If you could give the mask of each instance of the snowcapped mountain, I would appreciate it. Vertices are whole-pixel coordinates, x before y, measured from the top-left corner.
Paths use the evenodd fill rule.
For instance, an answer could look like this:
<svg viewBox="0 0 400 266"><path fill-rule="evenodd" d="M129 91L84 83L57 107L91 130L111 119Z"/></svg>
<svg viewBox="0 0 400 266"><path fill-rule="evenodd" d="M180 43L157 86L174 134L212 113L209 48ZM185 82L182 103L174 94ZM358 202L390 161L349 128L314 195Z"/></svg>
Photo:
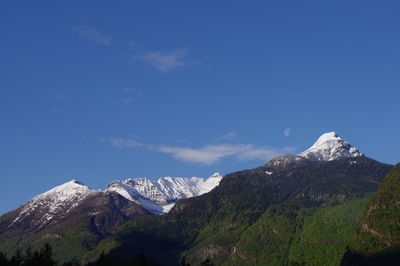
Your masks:
<svg viewBox="0 0 400 266"><path fill-rule="evenodd" d="M110 183L104 191L98 190L93 190L76 180L65 183L35 197L19 208L8 227L18 226L18 224L24 224L27 220L34 228L39 229L47 225L55 224L83 202L88 196L109 197L109 193L115 193L135 204L139 204L147 210L154 214L161 214L169 212L178 200L198 196L210 191L218 185L222 179L221 174L216 173L207 178L192 177L188 178L178 177L163 177L156 180L152 180L148 178L131 178L121 181L117 180ZM275 158L268 162L267 166L275 166L284 167L295 162L300 163L307 159L313 161L330 161L342 158L363 156L365 155L334 132L329 132L320 136L318 139L310 148L296 156L280 156ZM266 174L272 174L271 171Z"/></svg>
<svg viewBox="0 0 400 266"><path fill-rule="evenodd" d="M36 196L19 208L0 217L0 234L4 229L25 234L35 232L39 232L53 226L76 218L70 218L79 216L80 222L85 223L87 228L97 228L94 230L97 235L103 235L110 232L127 220L133 217L149 214L147 210L141 206L136 202L128 200L117 193L109 191L93 190L77 180L72 180ZM110 223L111 219L115 222Z"/></svg>
<svg viewBox="0 0 400 266"><path fill-rule="evenodd" d="M17 245L22 247L37 243L46 243L51 240L55 245L60 244L59 250L63 250L63 245L68 243L75 248L76 254L81 254L83 250L88 251L101 240L109 236L129 220L141 216L167 213L179 199L197 196L208 192L218 185L222 178L220 174L215 174L205 179L196 177L186 178L163 177L155 181L145 178L132 178L122 181L115 181L108 185L105 190L93 190L75 179L34 197L19 208L0 216L0 250L8 252L14 249Z"/></svg>
<svg viewBox="0 0 400 266"><path fill-rule="evenodd" d="M219 184L223 177L219 173L215 173L206 179L195 177L186 178L178 177L163 177L153 181L148 178L130 178L123 181L114 181L108 185L106 191L113 191L132 201L136 202L154 214L168 213L178 200L198 196L210 191Z"/></svg>
<svg viewBox="0 0 400 266"><path fill-rule="evenodd" d="M131 239L138 246L127 250L140 250L144 246L155 243L146 240L146 236L152 236L152 226L161 226L164 232L177 232L181 230L196 232L204 228L206 219L226 221L234 209L239 214L249 208L253 211L253 206L258 206L260 213L271 204L279 203L283 200L290 199L299 204L317 203L333 196L342 198L347 193L361 193L374 191L384 174L390 167L370 159L334 132L324 133L308 150L296 155L285 155L276 157L260 167L229 174L221 185L222 176L216 173L207 178L192 177L188 178L178 177L164 177L154 180L147 178L132 178L114 181L103 190L93 190L76 180L65 183L35 197L17 209L0 216L0 251L12 251L16 248L52 241L59 254L69 253L72 248L71 258L81 258L85 252L91 252L99 242L114 234L126 222L141 216L148 216L138 223L153 221L149 226L150 230L144 234L135 234L139 239ZM150 215L168 213L177 202L177 206L172 213L160 216ZM189 201L178 201L182 199L205 195ZM141 232L139 227L134 232ZM142 235L146 241L141 241ZM167 243L171 243L169 237Z"/></svg>
<svg viewBox="0 0 400 266"><path fill-rule="evenodd" d="M113 217L117 217L121 221L139 215L143 215L150 212L154 214L162 214L168 212L175 204L180 199L194 197L208 192L218 185L222 178L217 172L215 174L205 179L197 177L186 178L178 177L164 177L152 182L149 178L132 178L122 181L115 181L108 185L105 190L93 190L77 180L72 180L36 196L26 203L17 209L0 217L0 232L2 227L11 229L24 228L23 232L37 232L49 226L57 224L65 218L71 216L73 212L79 212L79 209L87 210L81 214L89 217L93 214L97 217L108 213L112 213Z"/></svg>
<svg viewBox="0 0 400 266"><path fill-rule="evenodd" d="M298 156L306 158L312 161L330 161L342 158L349 157L355 157L364 156L364 154L356 148L351 145L346 141L334 132L329 132L320 136L316 142L308 149L302 153L298 154Z"/></svg>
<svg viewBox="0 0 400 266"><path fill-rule="evenodd" d="M117 193L91 189L76 180L72 180L35 197L17 209L0 216L0 250L4 252L13 252L17 247L24 248L28 246L44 244L50 242L69 256L75 256L84 250L88 250L94 245L111 234L130 219L151 214L140 205L123 197ZM69 245L68 252L62 249Z"/></svg>
<svg viewBox="0 0 400 266"><path fill-rule="evenodd" d="M33 227L39 228L52 223L66 216L70 211L76 207L88 196L97 192L89 189L87 186L76 180L72 180L54 188L33 198L21 207L17 217L12 221L9 227L27 220L31 221ZM35 219L31 218L35 215Z"/></svg>

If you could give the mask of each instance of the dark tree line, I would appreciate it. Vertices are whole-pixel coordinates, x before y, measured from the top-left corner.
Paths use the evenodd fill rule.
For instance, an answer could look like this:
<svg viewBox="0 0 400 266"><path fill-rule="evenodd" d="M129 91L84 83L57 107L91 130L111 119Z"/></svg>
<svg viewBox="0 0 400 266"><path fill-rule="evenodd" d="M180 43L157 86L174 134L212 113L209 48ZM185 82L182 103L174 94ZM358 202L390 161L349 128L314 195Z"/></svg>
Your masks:
<svg viewBox="0 0 400 266"><path fill-rule="evenodd" d="M0 265L3 266L54 266L59 265L55 261L53 257L53 253L52 249L50 245L46 244L41 249L37 250L33 250L29 247L23 252L19 249L15 252L13 256L7 257L5 253L0 252ZM76 264L71 262L62 264L62 266L75 266Z"/></svg>
<svg viewBox="0 0 400 266"><path fill-rule="evenodd" d="M124 259L117 255L106 255L103 253L101 253L100 258L95 262L91 263L86 266L116 266L114 265L123 266L160 266L160 264L159 264L150 258L146 256L144 252L141 251L141 252L132 259L130 260Z"/></svg>
<svg viewBox="0 0 400 266"><path fill-rule="evenodd" d="M33 250L30 246L25 251L17 250L15 252L11 257L7 257L5 253L0 252L0 266L82 266L78 262L74 261L63 263L64 264L57 263L53 257L53 252L51 247L49 244L45 244L43 247L37 250ZM159 266L159 264L155 262L151 259L146 256L143 252L141 252L131 260L126 260L117 256L101 254L100 258L95 262L89 264L86 266L155 266Z"/></svg>
<svg viewBox="0 0 400 266"><path fill-rule="evenodd" d="M41 249L34 250L29 246L24 252L19 249L10 257L7 257L5 253L0 252L0 266L82 266L78 262L74 261L63 263L64 264L57 263L53 257L53 252L51 247L49 244L45 244ZM142 251L130 260L124 259L117 255L111 255L102 253L97 261L91 263L85 266L155 266L159 266L161 265L148 256ZM202 266L213 266L214 264L208 259L201 263ZM186 262L186 258L184 256L180 262L180 266L190 266L190 264Z"/></svg>

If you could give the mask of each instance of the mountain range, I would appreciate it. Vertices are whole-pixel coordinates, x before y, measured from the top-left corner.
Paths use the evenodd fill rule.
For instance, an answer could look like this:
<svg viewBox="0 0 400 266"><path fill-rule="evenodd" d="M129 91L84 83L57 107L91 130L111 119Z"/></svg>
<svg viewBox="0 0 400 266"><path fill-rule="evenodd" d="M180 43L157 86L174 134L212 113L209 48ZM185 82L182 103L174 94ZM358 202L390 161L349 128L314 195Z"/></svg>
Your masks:
<svg viewBox="0 0 400 266"><path fill-rule="evenodd" d="M110 192L113 191L134 202L138 203L151 212L155 214L168 213L178 200L198 196L210 191L220 183L222 177L219 173L216 173L205 179L197 177L186 178L178 177L164 177L157 180L153 181L148 178L132 178L122 181L114 181L108 185L106 191Z"/></svg>
<svg viewBox="0 0 400 266"><path fill-rule="evenodd" d="M215 173L207 178L192 177L188 178L176 177L164 177L154 181L148 178L130 178L123 181L114 181L107 186L105 190L93 190L77 180L72 180L54 188L35 197L17 209L0 217L0 250L10 251L20 247L25 247L34 243L60 242L62 247L71 241L73 249L69 254L68 259L73 259L82 255L86 250L91 249L102 239L108 236L127 221L137 216L166 213L173 207L178 200L196 196L206 193L218 185L222 178L221 174ZM83 235L84 241L76 239L74 235ZM62 260L66 256L61 255ZM65 226L69 230L64 230Z"/></svg>
<svg viewBox="0 0 400 266"><path fill-rule="evenodd" d="M104 254L111 260L116 258L128 261L141 252L167 265L187 264L196 265L211 263L218 265L339 265L348 245L356 233L369 197L374 193L392 166L378 162L366 156L334 132L330 132L320 136L310 148L297 155L285 155L274 158L258 168L231 173L223 177L217 173L207 178L179 178L165 177L154 181L148 178L134 178L110 183L105 190L92 190L77 180L73 180L37 196L19 208L0 217L0 251L11 253L16 249L50 243L54 248L56 258L60 261L77 260L83 263L94 262Z"/></svg>

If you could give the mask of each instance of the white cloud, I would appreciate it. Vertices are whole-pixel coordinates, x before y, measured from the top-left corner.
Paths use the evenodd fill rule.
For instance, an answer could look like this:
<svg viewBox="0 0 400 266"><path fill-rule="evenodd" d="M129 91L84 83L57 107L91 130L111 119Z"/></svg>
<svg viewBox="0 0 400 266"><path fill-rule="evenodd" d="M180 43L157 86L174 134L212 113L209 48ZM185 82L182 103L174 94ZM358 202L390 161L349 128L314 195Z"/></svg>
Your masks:
<svg viewBox="0 0 400 266"><path fill-rule="evenodd" d="M112 37L104 34L100 32L95 28L91 26L87 25L81 25L76 27L75 28L75 29L79 34L81 37L89 41L108 46L112 44L111 43Z"/></svg>
<svg viewBox="0 0 400 266"><path fill-rule="evenodd" d="M227 144L223 144L221 145L208 145L198 149L183 147L163 146L159 147L159 151L161 152L170 154L176 159L183 161L198 163L210 164L215 162L226 156L237 154L237 152L243 147L235 147L231 145Z"/></svg>
<svg viewBox="0 0 400 266"><path fill-rule="evenodd" d="M291 128L285 128L283 132L283 133L286 137L290 136L291 132Z"/></svg>
<svg viewBox="0 0 400 266"><path fill-rule="evenodd" d="M127 148L144 147L150 151L160 152L171 155L174 159L186 162L202 164L213 164L226 157L231 157L236 160L240 161L247 160L267 161L272 158L282 154L290 153L294 151L293 147L276 148L270 147L256 147L251 144L231 144L223 143L225 144L207 145L202 147L196 148L163 145L159 146L140 143L134 140L127 138L104 138L97 141L106 142L117 148Z"/></svg>
<svg viewBox="0 0 400 266"><path fill-rule="evenodd" d="M131 139L123 138L102 138L97 141L110 143L113 147L120 148L128 148L135 147L144 146L144 144L138 142Z"/></svg>
<svg viewBox="0 0 400 266"><path fill-rule="evenodd" d="M293 148L285 148L281 149L273 148L257 148L250 144L220 144L218 145L209 145L201 147L196 149L192 148L184 147L164 146L158 147L159 151L164 153L171 154L175 159L187 162L206 164L211 164L216 162L225 157L231 156L238 160L259 160L266 161L274 157L290 150Z"/></svg>
<svg viewBox="0 0 400 266"><path fill-rule="evenodd" d="M179 67L185 66L187 63L186 57L187 51L186 49L180 49L172 52L165 53L158 51L153 51L149 52L144 55L134 56L134 60L135 59L142 61L149 64L156 69L163 72L168 72L175 69Z"/></svg>

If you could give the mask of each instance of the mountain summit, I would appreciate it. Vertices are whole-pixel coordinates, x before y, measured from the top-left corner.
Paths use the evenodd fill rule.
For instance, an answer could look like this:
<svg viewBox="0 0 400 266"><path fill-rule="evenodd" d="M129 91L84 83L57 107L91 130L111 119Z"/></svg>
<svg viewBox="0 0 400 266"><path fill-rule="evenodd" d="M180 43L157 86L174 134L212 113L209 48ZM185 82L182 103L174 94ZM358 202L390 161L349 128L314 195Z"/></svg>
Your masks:
<svg viewBox="0 0 400 266"><path fill-rule="evenodd" d="M114 181L108 185L106 191L113 191L119 194L129 200L138 203L151 212L155 214L161 214L169 212L178 200L198 196L210 191L218 185L222 179L222 177L219 173L215 173L207 178L192 177L188 178L176 177L163 177L156 180L151 180L148 178L130 178L123 181Z"/></svg>
<svg viewBox="0 0 400 266"><path fill-rule="evenodd" d="M55 222L66 215L83 201L86 197L95 192L79 181L75 179L65 183L35 197L19 208L19 213L9 226L10 227L26 222L36 227L40 228Z"/></svg>
<svg viewBox="0 0 400 266"><path fill-rule="evenodd" d="M364 156L364 154L345 140L339 136L338 136L336 132L329 132L320 136L316 142L310 148L303 152L297 155L313 161L330 161L342 158L349 157L355 157Z"/></svg>

